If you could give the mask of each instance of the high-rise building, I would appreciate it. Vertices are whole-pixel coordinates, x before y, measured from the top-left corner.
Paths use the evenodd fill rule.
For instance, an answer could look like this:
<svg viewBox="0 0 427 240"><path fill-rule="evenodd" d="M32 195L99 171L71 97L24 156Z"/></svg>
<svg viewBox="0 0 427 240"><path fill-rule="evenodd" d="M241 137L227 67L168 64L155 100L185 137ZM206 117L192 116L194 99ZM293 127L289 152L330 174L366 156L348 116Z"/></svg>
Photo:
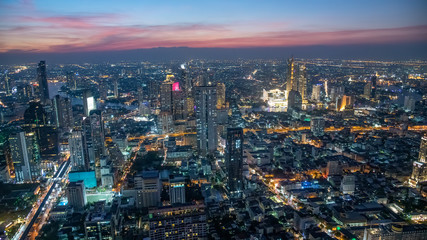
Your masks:
<svg viewBox="0 0 427 240"><path fill-rule="evenodd" d="M228 187L231 192L242 190L243 186L243 145L244 141L243 136L243 128L227 128L226 150L225 155L226 157L225 161L226 165L226 170L228 178Z"/></svg>
<svg viewBox="0 0 427 240"><path fill-rule="evenodd" d="M195 205L187 204L187 205L163 207L149 210L149 236L151 240L176 239L181 239L196 240L207 239L208 236L206 218L205 209L204 205Z"/></svg>
<svg viewBox="0 0 427 240"><path fill-rule="evenodd" d="M286 91L288 95L292 90L297 91L297 89L298 83L296 79L297 75L297 68L295 63L293 57L292 58L288 60L288 65L286 81Z"/></svg>
<svg viewBox="0 0 427 240"><path fill-rule="evenodd" d="M95 98L93 95L91 90L87 89L83 91L83 100L84 114L85 116L89 116L91 111L94 110L96 110L96 103Z"/></svg>
<svg viewBox="0 0 427 240"><path fill-rule="evenodd" d="M10 77L9 79L8 75L6 70L4 77L4 85L3 89L5 90L6 94L6 95L10 95L11 94L10 81Z"/></svg>
<svg viewBox="0 0 427 240"><path fill-rule="evenodd" d="M70 161L73 168L73 170L81 171L82 170L87 170L88 168L85 156L84 148L82 131L77 130L73 130L70 134L68 138L68 142L70 153Z"/></svg>
<svg viewBox="0 0 427 240"><path fill-rule="evenodd" d="M218 83L217 86L217 109L223 109L225 106L225 97L226 91L225 84L223 83Z"/></svg>
<svg viewBox="0 0 427 240"><path fill-rule="evenodd" d="M376 97L376 93L377 81L377 76L372 76L371 79L371 94L370 98L373 99L377 98Z"/></svg>
<svg viewBox="0 0 427 240"><path fill-rule="evenodd" d="M73 117L71 101L69 98L64 98L59 95L56 95L53 99L54 120L55 124L57 128L61 128L70 129L73 125L73 121L74 123Z"/></svg>
<svg viewBox="0 0 427 240"><path fill-rule="evenodd" d="M302 100L302 102L306 102L308 98L307 89L307 81L306 66L301 64L301 65L298 66L298 92L300 93Z"/></svg>
<svg viewBox="0 0 427 240"><path fill-rule="evenodd" d="M137 191L137 204L136 202L137 207L152 207L160 205L161 185L158 171L143 171L142 174L135 176L135 188Z"/></svg>
<svg viewBox="0 0 427 240"><path fill-rule="evenodd" d="M75 90L77 89L77 78L75 76L74 72L67 72L66 75L67 84L70 89Z"/></svg>
<svg viewBox="0 0 427 240"><path fill-rule="evenodd" d="M186 202L185 193L185 181L184 177L180 176L171 176L169 180L169 192L170 200L171 204L182 204Z"/></svg>
<svg viewBox="0 0 427 240"><path fill-rule="evenodd" d="M116 77L115 76L114 83L114 92L113 90L114 94L114 97L117 98L119 97L119 89L118 84L119 86L118 82L118 78Z"/></svg>
<svg viewBox="0 0 427 240"><path fill-rule="evenodd" d="M187 111L186 112L185 98L184 91L180 88L180 84L179 82L175 82L172 86L172 108L173 116L174 120L185 120Z"/></svg>
<svg viewBox="0 0 427 240"><path fill-rule="evenodd" d="M91 141L92 145L93 157L90 161L91 163L93 162L97 180L100 184L101 176L101 172L100 174L101 166L100 162L102 157L106 154L105 149L105 137L103 117L101 110L93 110L88 118L90 125ZM92 153L88 155L92 156Z"/></svg>
<svg viewBox="0 0 427 240"><path fill-rule="evenodd" d="M217 99L216 86L199 86L195 88L196 121L198 150L201 156L205 156L209 153L211 153L217 150L218 139L217 134L216 111Z"/></svg>
<svg viewBox="0 0 427 240"><path fill-rule="evenodd" d="M116 234L119 234L121 229L120 208L117 201L113 201L112 206L108 208L105 205L105 201L96 202L94 208L90 210L85 219L84 223L85 235L84 239L97 240L109 240L116 239Z"/></svg>
<svg viewBox="0 0 427 240"><path fill-rule="evenodd" d="M319 136L323 136L324 134L325 121L324 118L320 117L315 117L311 119L310 125L310 129L314 136L318 137Z"/></svg>
<svg viewBox="0 0 427 240"><path fill-rule="evenodd" d="M339 161L329 161L327 162L326 175L328 176L332 176L341 175L342 173L342 167Z"/></svg>
<svg viewBox="0 0 427 240"><path fill-rule="evenodd" d="M38 63L37 74L37 80L39 85L40 101L42 104L46 104L49 99L50 99L46 72L46 65L45 61L40 61L39 65Z"/></svg>
<svg viewBox="0 0 427 240"><path fill-rule="evenodd" d="M295 110L301 110L302 108L302 99L300 93L297 91L296 91L293 90L288 93L288 109Z"/></svg>
<svg viewBox="0 0 427 240"><path fill-rule="evenodd" d="M30 102L29 107L25 110L24 115L24 120L25 124L32 125L44 125L48 124L48 119L47 114L42 105L38 102Z"/></svg>
<svg viewBox="0 0 427 240"><path fill-rule="evenodd" d="M28 133L20 132L15 134L11 134L9 137L11 156L15 173L15 178L16 182L22 182L33 181L37 179L40 175L40 171L39 167L40 161L40 154L36 136L33 132Z"/></svg>
<svg viewBox="0 0 427 240"><path fill-rule="evenodd" d="M74 208L75 211L80 211L84 210L84 208L87 202L86 196L86 192L84 183L83 179L79 181L75 182L70 182L67 187L66 192L67 197L68 201L68 205Z"/></svg>
<svg viewBox="0 0 427 240"><path fill-rule="evenodd" d="M322 86L323 85L317 84L312 87L312 91L311 100L316 101L316 102L320 101L321 95L320 96L321 92Z"/></svg>
<svg viewBox="0 0 427 240"><path fill-rule="evenodd" d="M344 111L345 109L349 109L353 108L354 100L355 99L351 96L344 95L341 97L336 99L336 110L339 111Z"/></svg>
<svg viewBox="0 0 427 240"><path fill-rule="evenodd" d="M427 180L427 135L424 135L421 140L418 161L414 161L412 174L410 179L410 183L413 187L414 186L418 185L419 183L426 182Z"/></svg>
<svg viewBox="0 0 427 240"><path fill-rule="evenodd" d="M166 112L171 112L172 114L172 107L173 109L172 102L173 104L172 95L172 90L173 82L169 81L166 81L162 83L160 87L160 107L161 111Z"/></svg>

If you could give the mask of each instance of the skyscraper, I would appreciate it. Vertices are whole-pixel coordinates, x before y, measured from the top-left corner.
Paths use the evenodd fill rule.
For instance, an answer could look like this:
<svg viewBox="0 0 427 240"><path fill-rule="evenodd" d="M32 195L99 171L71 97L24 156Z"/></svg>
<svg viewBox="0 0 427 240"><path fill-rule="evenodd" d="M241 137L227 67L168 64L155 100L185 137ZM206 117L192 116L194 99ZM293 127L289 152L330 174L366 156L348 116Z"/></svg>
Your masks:
<svg viewBox="0 0 427 240"><path fill-rule="evenodd" d="M98 110L95 110L90 113L90 115L85 121L84 128L86 128L85 133L86 141L88 149L89 162L90 168L95 171L98 184L101 180L101 159L105 154L105 139L104 124L103 119L102 112Z"/></svg>
<svg viewBox="0 0 427 240"><path fill-rule="evenodd" d="M172 102L173 104L172 95L172 90L173 82L167 80L161 84L160 87L160 107L161 111L165 112L169 112L172 113L172 107L173 109Z"/></svg>
<svg viewBox="0 0 427 240"><path fill-rule="evenodd" d="M96 109L96 102L91 90L87 89L83 91L83 100L84 114L85 116L89 116L91 111Z"/></svg>
<svg viewBox="0 0 427 240"><path fill-rule="evenodd" d="M46 71L46 65L45 61L40 61L39 65L38 63L37 74L37 79L39 86L40 100L42 104L46 104L49 99L49 94L47 78Z"/></svg>
<svg viewBox="0 0 427 240"><path fill-rule="evenodd" d="M316 101L316 102L320 101L320 95L322 86L319 84L317 84L312 87L312 91L311 100Z"/></svg>
<svg viewBox="0 0 427 240"><path fill-rule="evenodd" d="M73 170L79 170L77 171L85 170L87 169L85 156L84 151L84 147L83 140L82 131L77 130L73 130L69 136L68 138L68 142L70 153L70 159Z"/></svg>
<svg viewBox="0 0 427 240"><path fill-rule="evenodd" d="M135 176L135 187L138 192L137 203L136 205L140 207L149 207L158 206L160 203L161 185L159 177L159 171L143 171L142 174Z"/></svg>
<svg viewBox="0 0 427 240"><path fill-rule="evenodd" d="M241 128L227 128L226 150L225 154L226 158L226 169L228 177L228 187L231 192L242 190L243 184L243 129Z"/></svg>
<svg viewBox="0 0 427 240"><path fill-rule="evenodd" d="M296 79L297 71L293 57L292 58L288 60L288 67L286 81L286 89L288 95L292 90L297 91L297 88L298 84Z"/></svg>
<svg viewBox="0 0 427 240"><path fill-rule="evenodd" d="M307 81L306 66L301 64L301 65L298 66L298 73L297 77L298 83L298 92L300 93L303 103L305 103L306 102L308 98L307 91Z"/></svg>
<svg viewBox="0 0 427 240"><path fill-rule="evenodd" d="M223 83L218 83L217 86L217 109L223 109L225 106L225 97L226 91L225 84Z"/></svg>
<svg viewBox="0 0 427 240"><path fill-rule="evenodd" d="M302 99L300 93L297 91L296 91L293 90L288 93L288 109L295 110L301 110L302 108Z"/></svg>
<svg viewBox="0 0 427 240"><path fill-rule="evenodd" d="M184 91L180 88L180 84L179 82L175 82L172 86L172 105L173 119L176 120L185 120L187 111L186 112L185 98Z"/></svg>
<svg viewBox="0 0 427 240"><path fill-rule="evenodd" d="M40 158L39 148L35 134L32 132L28 133L22 132L18 132L20 133L13 134L9 136L9 140L12 160L15 173L15 179L17 182L32 181L36 180L37 177L40 176L40 172L39 168Z"/></svg>
<svg viewBox="0 0 427 240"><path fill-rule="evenodd" d="M85 206L87 201L86 196L85 186L83 180L79 180L81 181L74 182L70 182L67 187L66 192L67 197L68 201L68 205L74 208L75 211L79 211L83 210Z"/></svg>
<svg viewBox="0 0 427 240"><path fill-rule="evenodd" d="M118 83L118 79L119 78L115 77L114 82L114 91L113 91L114 93L114 97L117 98L119 97L119 90Z"/></svg>
<svg viewBox="0 0 427 240"><path fill-rule="evenodd" d="M76 75L72 72L67 72L66 74L67 84L70 89L75 90L77 89L77 78L73 75Z"/></svg>
<svg viewBox="0 0 427 240"><path fill-rule="evenodd" d="M56 127L60 128L64 128L68 129L72 127L73 125L73 118L71 100L68 98L64 98L59 95L56 95L53 99L54 116L54 120Z"/></svg>
<svg viewBox="0 0 427 240"><path fill-rule="evenodd" d="M218 141L217 132L216 111L217 99L216 86L199 86L195 88L196 121L197 133L197 140L199 152L201 156L205 156L209 153L214 152L217 148Z"/></svg>
<svg viewBox="0 0 427 240"><path fill-rule="evenodd" d="M424 135L421 140L418 161L414 161L413 165L413 169L410 181L411 186L415 186L422 182L426 182L427 180L427 135Z"/></svg>

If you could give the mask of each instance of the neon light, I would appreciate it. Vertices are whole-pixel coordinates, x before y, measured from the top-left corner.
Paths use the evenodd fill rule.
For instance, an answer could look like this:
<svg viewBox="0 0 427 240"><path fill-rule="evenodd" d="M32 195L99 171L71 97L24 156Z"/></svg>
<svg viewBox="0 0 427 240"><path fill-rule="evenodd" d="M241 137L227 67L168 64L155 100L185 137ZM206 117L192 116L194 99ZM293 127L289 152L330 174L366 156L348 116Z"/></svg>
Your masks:
<svg viewBox="0 0 427 240"><path fill-rule="evenodd" d="M180 91L179 82L175 82L174 84L173 82L172 89L174 91Z"/></svg>

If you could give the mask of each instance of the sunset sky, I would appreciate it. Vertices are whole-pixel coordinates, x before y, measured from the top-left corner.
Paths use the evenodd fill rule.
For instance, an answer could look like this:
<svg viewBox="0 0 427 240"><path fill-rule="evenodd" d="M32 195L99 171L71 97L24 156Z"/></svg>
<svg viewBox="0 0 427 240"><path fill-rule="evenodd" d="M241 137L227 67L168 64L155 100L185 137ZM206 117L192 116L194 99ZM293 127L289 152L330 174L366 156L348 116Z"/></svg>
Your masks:
<svg viewBox="0 0 427 240"><path fill-rule="evenodd" d="M273 47L363 44L425 43L427 39L427 0L398 1L394 0L380 1L376 0L340 1L325 0L261 1L185 1L129 1L125 0L117 1L96 0L84 1L79 0L67 1L30 1L0 0L0 52L80 52L167 47L193 47L197 48L214 47L232 48L253 47Z"/></svg>

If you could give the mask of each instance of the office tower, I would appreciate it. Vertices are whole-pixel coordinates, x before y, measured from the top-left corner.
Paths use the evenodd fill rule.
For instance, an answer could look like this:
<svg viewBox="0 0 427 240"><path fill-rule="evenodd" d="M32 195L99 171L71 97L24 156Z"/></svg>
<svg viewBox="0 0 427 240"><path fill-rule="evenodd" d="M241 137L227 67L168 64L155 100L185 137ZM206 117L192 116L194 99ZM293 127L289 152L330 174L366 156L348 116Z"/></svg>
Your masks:
<svg viewBox="0 0 427 240"><path fill-rule="evenodd" d="M372 76L371 79L371 94L370 98L373 99L377 98L376 97L376 93L377 81L377 76Z"/></svg>
<svg viewBox="0 0 427 240"><path fill-rule="evenodd" d="M72 127L74 122L73 118L71 100L68 98L64 98L59 95L56 95L53 99L54 120L56 127L68 129Z"/></svg>
<svg viewBox="0 0 427 240"><path fill-rule="evenodd" d="M162 83L160 87L160 107L161 111L165 112L169 112L172 113L172 107L173 109L172 102L173 102L172 97L172 92L173 82L169 81L166 81Z"/></svg>
<svg viewBox="0 0 427 240"><path fill-rule="evenodd" d="M72 207L76 211L80 211L84 210L84 208L87 202L84 182L85 181L82 180L75 182L70 182L67 187L66 192L67 197L68 201L68 205Z"/></svg>
<svg viewBox="0 0 427 240"><path fill-rule="evenodd" d="M418 161L414 161L413 165L413 169L410 181L410 185L415 186L419 184L419 183L426 182L427 180L427 135L424 135L421 140Z"/></svg>
<svg viewBox="0 0 427 240"><path fill-rule="evenodd" d="M138 196L137 197L137 207L148 207L159 206L160 202L161 184L158 171L143 171L142 174L135 176L135 188L137 191Z"/></svg>
<svg viewBox="0 0 427 240"><path fill-rule="evenodd" d="M217 150L217 139L216 107L217 101L216 86L199 86L195 88L196 121L198 150L201 156L205 156L209 153L212 153Z"/></svg>
<svg viewBox="0 0 427 240"><path fill-rule="evenodd" d="M93 110L90 115L87 119L89 120L90 136L89 136L91 144L91 151L94 151L89 154L89 159L92 164L95 170L96 177L99 184L101 180L101 172L100 174L101 166L100 161L102 157L106 154L105 149L105 138L104 125L102 113L100 110ZM86 126L87 128L87 123Z"/></svg>
<svg viewBox="0 0 427 240"><path fill-rule="evenodd" d="M288 93L288 109L291 110L301 110L302 108L302 99L300 93L297 91L296 91L293 90Z"/></svg>
<svg viewBox="0 0 427 240"><path fill-rule="evenodd" d="M407 111L414 111L415 109L415 102L416 102L414 98L412 96L408 95L404 97L404 109Z"/></svg>
<svg viewBox="0 0 427 240"><path fill-rule="evenodd" d="M364 87L364 95L363 93L364 98L368 99L368 101L371 97L372 87L372 83L370 80Z"/></svg>
<svg viewBox="0 0 427 240"><path fill-rule="evenodd" d="M166 134L175 132L174 131L174 126L173 115L169 112L161 112L158 116L158 129L161 134Z"/></svg>
<svg viewBox="0 0 427 240"><path fill-rule="evenodd" d="M319 137L319 136L323 136L324 134L325 121L324 118L320 117L315 117L311 119L310 125L310 129L314 136Z"/></svg>
<svg viewBox="0 0 427 240"><path fill-rule="evenodd" d="M353 195L355 190L355 176L353 175L345 175L342 180L340 187L342 194L348 194Z"/></svg>
<svg viewBox="0 0 427 240"><path fill-rule="evenodd" d="M67 72L66 75L67 84L70 89L75 90L77 89L77 78L76 78L74 73L72 72Z"/></svg>
<svg viewBox="0 0 427 240"><path fill-rule="evenodd" d="M32 132L28 133L20 132L15 134L11 134L9 137L11 156L15 173L15 178L16 182L20 182L35 181L40 175L39 165L40 163L40 155L39 148L35 134Z"/></svg>
<svg viewBox="0 0 427 240"><path fill-rule="evenodd" d="M114 91L113 91L114 93L114 97L117 98L119 97L119 92L118 83L118 79L117 76L114 80Z"/></svg>
<svg viewBox="0 0 427 240"><path fill-rule="evenodd" d="M57 128L54 126L49 125L46 125L42 126L38 126L29 128L28 130L32 131L35 133L37 141L39 146L39 150L42 157L46 158L47 157L56 157L59 152L59 136Z"/></svg>
<svg viewBox="0 0 427 240"><path fill-rule="evenodd" d="M186 114L185 97L184 92L180 87L179 81L172 84L172 102L173 106L172 107L173 119L176 120L185 120L186 118Z"/></svg>
<svg viewBox="0 0 427 240"><path fill-rule="evenodd" d="M83 100L84 114L85 116L89 116L91 111L96 109L96 102L91 90L87 89L83 91Z"/></svg>
<svg viewBox="0 0 427 240"><path fill-rule="evenodd" d="M32 98L32 89L31 85L27 84L20 84L16 86L16 90L17 98L20 103L28 103Z"/></svg>
<svg viewBox="0 0 427 240"><path fill-rule="evenodd" d="M110 84L109 86L108 80L104 78L105 79L100 80L99 90L99 94L100 100L104 100L103 101L107 100L108 95L108 91Z"/></svg>
<svg viewBox="0 0 427 240"><path fill-rule="evenodd" d="M39 65L38 63L37 74L37 81L39 85L40 101L42 104L46 104L49 99L50 99L49 94L47 78L46 71L46 65L45 61L40 61Z"/></svg>
<svg viewBox="0 0 427 240"><path fill-rule="evenodd" d="M205 209L205 205L196 205L186 204L188 205L176 206L170 206L149 210L149 216L153 216L149 220L149 238L152 240L175 239L181 239L196 240L207 239L208 235Z"/></svg>
<svg viewBox="0 0 427 240"><path fill-rule="evenodd" d="M297 77L298 83L298 91L300 94L303 102L306 102L308 98L307 91L307 81L306 66L304 65L299 65L298 68L298 73Z"/></svg>
<svg viewBox="0 0 427 240"><path fill-rule="evenodd" d="M226 91L225 84L223 83L218 83L217 86L217 109L221 109L225 108L225 97Z"/></svg>
<svg viewBox="0 0 427 240"><path fill-rule="evenodd" d="M336 110L339 111L344 111L346 109L351 109L353 108L354 100L352 96L343 95L342 97L336 99Z"/></svg>
<svg viewBox="0 0 427 240"><path fill-rule="evenodd" d="M297 72L297 68L295 63L293 57L292 58L288 60L288 65L286 81L286 90L288 95L292 90L297 91L298 82L297 82L296 78Z"/></svg>
<svg viewBox="0 0 427 240"><path fill-rule="evenodd" d="M175 204L181 204L186 202L185 193L185 181L184 177L180 176L171 176L169 180L169 191L170 201L172 205Z"/></svg>
<svg viewBox="0 0 427 240"><path fill-rule="evenodd" d="M24 120L25 124L34 125L44 125L48 124L47 114L42 105L38 102L30 102L29 107L25 110L24 115Z"/></svg>
<svg viewBox="0 0 427 240"><path fill-rule="evenodd" d="M226 170L228 178L228 187L231 192L242 190L243 186L243 145L244 141L243 136L243 128L227 128L226 150L225 154L226 158Z"/></svg>
<svg viewBox="0 0 427 240"><path fill-rule="evenodd" d="M70 134L68 138L68 142L70 153L70 160L73 170L75 170L79 171L88 169L88 166L86 166L86 161L84 152L84 148L82 131L77 130L73 130Z"/></svg>
<svg viewBox="0 0 427 240"><path fill-rule="evenodd" d="M336 102L338 98L340 98L344 95L345 89L345 88L341 86L339 87L335 87L331 88L330 97L330 98L332 102Z"/></svg>
<svg viewBox="0 0 427 240"><path fill-rule="evenodd" d="M6 71L4 77L4 86L3 90L4 89L6 93L6 95L10 95L11 93L10 82L10 78L8 77L7 70Z"/></svg>
<svg viewBox="0 0 427 240"><path fill-rule="evenodd" d="M321 89L322 85L321 84L317 84L312 87L312 91L311 100L316 101L316 102L320 101L321 93Z"/></svg>

